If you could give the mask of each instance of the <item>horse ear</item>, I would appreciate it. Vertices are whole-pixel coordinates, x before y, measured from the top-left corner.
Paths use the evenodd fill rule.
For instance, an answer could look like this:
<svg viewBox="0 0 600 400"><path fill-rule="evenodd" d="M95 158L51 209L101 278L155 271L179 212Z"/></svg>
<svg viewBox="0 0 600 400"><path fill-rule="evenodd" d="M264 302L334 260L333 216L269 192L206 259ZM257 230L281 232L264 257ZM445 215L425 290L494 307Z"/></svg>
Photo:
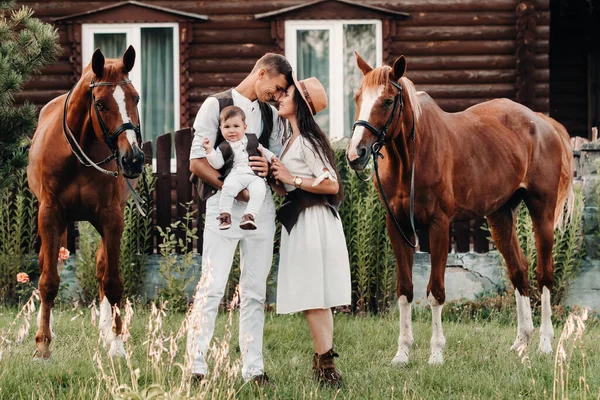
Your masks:
<svg viewBox="0 0 600 400"><path fill-rule="evenodd" d="M355 50L356 61L357 59L357 65L364 75L365 75L373 69Z"/></svg>
<svg viewBox="0 0 600 400"><path fill-rule="evenodd" d="M406 70L406 61L404 56L402 55L402 56L398 57L395 61L392 68L392 78L396 81L403 77L404 74Z"/></svg>
<svg viewBox="0 0 600 400"><path fill-rule="evenodd" d="M92 61L92 69L94 73L99 79L102 78L102 77L104 73L104 69L105 59L100 49L98 47L93 54Z"/></svg>
<svg viewBox="0 0 600 400"><path fill-rule="evenodd" d="M123 55L123 71L125 74L129 73L132 69L134 65L135 61L135 52L134 48L130 45L127 49Z"/></svg>

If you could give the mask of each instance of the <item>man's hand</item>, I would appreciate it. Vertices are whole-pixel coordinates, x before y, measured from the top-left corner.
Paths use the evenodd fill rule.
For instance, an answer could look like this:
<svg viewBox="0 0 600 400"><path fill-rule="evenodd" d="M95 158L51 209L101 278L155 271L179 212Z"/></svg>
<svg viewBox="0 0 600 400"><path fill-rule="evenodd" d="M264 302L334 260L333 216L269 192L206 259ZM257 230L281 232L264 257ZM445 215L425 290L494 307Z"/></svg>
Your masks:
<svg viewBox="0 0 600 400"><path fill-rule="evenodd" d="M249 157L249 166L256 172L258 172L259 177L265 177L268 175L269 169L269 164L267 159L263 156L253 156Z"/></svg>
<svg viewBox="0 0 600 400"><path fill-rule="evenodd" d="M246 189L243 189L243 190L239 192L237 196L234 198L238 201L243 202L248 202L250 198L249 193L250 192Z"/></svg>

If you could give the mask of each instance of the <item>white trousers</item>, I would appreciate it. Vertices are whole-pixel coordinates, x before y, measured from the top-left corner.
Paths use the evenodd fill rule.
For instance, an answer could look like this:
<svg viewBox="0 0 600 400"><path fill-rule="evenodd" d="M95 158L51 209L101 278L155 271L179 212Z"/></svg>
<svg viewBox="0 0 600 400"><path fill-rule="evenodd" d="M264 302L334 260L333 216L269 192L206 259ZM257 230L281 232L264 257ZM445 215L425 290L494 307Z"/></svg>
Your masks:
<svg viewBox="0 0 600 400"><path fill-rule="evenodd" d="M248 189L250 198L245 209L245 213L251 214L256 218L265 199L266 193L266 183L264 179L253 173L237 172L234 169L225 179L222 187L219 208L221 213L225 212L231 214L232 209L235 197L244 189Z"/></svg>
<svg viewBox="0 0 600 400"><path fill-rule="evenodd" d="M272 263L275 226L275 211L272 197L269 191L256 218L257 230L241 230L238 225L246 209L246 203L235 201L232 208L232 227L228 230L219 230L217 219L221 192L218 192L207 201L205 225L203 239L202 272L201 279L195 296L187 340L187 353L193 360L192 373L206 375L208 371L206 360L207 350L213 335L218 308L226 286L237 244L240 242L240 296L239 343L242 354L242 377L247 380L264 372L262 352L264 319L264 305L266 298L266 282Z"/></svg>

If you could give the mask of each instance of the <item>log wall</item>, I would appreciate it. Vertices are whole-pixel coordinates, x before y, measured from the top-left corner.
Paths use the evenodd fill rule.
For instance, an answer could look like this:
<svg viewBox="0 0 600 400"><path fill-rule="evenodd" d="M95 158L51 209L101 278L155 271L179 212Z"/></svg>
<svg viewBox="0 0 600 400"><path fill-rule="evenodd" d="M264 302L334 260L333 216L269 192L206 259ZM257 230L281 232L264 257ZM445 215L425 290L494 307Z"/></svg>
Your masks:
<svg viewBox="0 0 600 400"><path fill-rule="evenodd" d="M387 1L365 0L361 3L411 14L407 20L395 21L387 64L400 54L407 56L408 68L407 76L413 80L419 90L426 90L446 111L457 111L487 99L502 97L517 99L517 6L521 0L421 0ZM243 1L150 1L145 3L209 16L209 22L193 22L193 38L186 54L189 64L186 78L188 101L184 108L189 112L187 120L190 124L207 95L237 85L251 69L256 59L266 52L279 49L271 35L271 21L257 20L253 15L302 4L298 1L267 1L263 0ZM550 112L549 33L550 15L549 0L530 1L534 10L535 23L534 66L530 76L535 100L531 107L546 113ZM69 89L72 84L73 68L69 61L73 51L66 32L61 31L61 43L65 51L57 64L47 68L43 76L35 77L17 97L19 101L26 99L40 106ZM80 0L50 2L32 1L18 2L33 7L38 18L48 21L52 18L70 15L106 6L106 2ZM314 15L316 20L323 15Z"/></svg>

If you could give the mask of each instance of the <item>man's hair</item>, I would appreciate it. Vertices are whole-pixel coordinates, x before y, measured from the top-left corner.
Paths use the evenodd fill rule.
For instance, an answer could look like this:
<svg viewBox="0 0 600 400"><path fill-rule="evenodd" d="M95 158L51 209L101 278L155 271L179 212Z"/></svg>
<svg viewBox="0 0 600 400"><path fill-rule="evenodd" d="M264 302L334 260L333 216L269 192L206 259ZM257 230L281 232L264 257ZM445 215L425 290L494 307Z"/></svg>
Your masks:
<svg viewBox="0 0 600 400"><path fill-rule="evenodd" d="M287 59L282 55L274 53L265 53L256 63L252 71L252 74L262 68L263 68L268 72L269 76L279 75L280 74L285 76L289 84L293 83L292 76L292 68Z"/></svg>
<svg viewBox="0 0 600 400"><path fill-rule="evenodd" d="M235 106L227 106L221 111L220 116L220 122L221 124L231 118L236 116L240 116L243 122L245 123L245 114L243 110L239 107Z"/></svg>

